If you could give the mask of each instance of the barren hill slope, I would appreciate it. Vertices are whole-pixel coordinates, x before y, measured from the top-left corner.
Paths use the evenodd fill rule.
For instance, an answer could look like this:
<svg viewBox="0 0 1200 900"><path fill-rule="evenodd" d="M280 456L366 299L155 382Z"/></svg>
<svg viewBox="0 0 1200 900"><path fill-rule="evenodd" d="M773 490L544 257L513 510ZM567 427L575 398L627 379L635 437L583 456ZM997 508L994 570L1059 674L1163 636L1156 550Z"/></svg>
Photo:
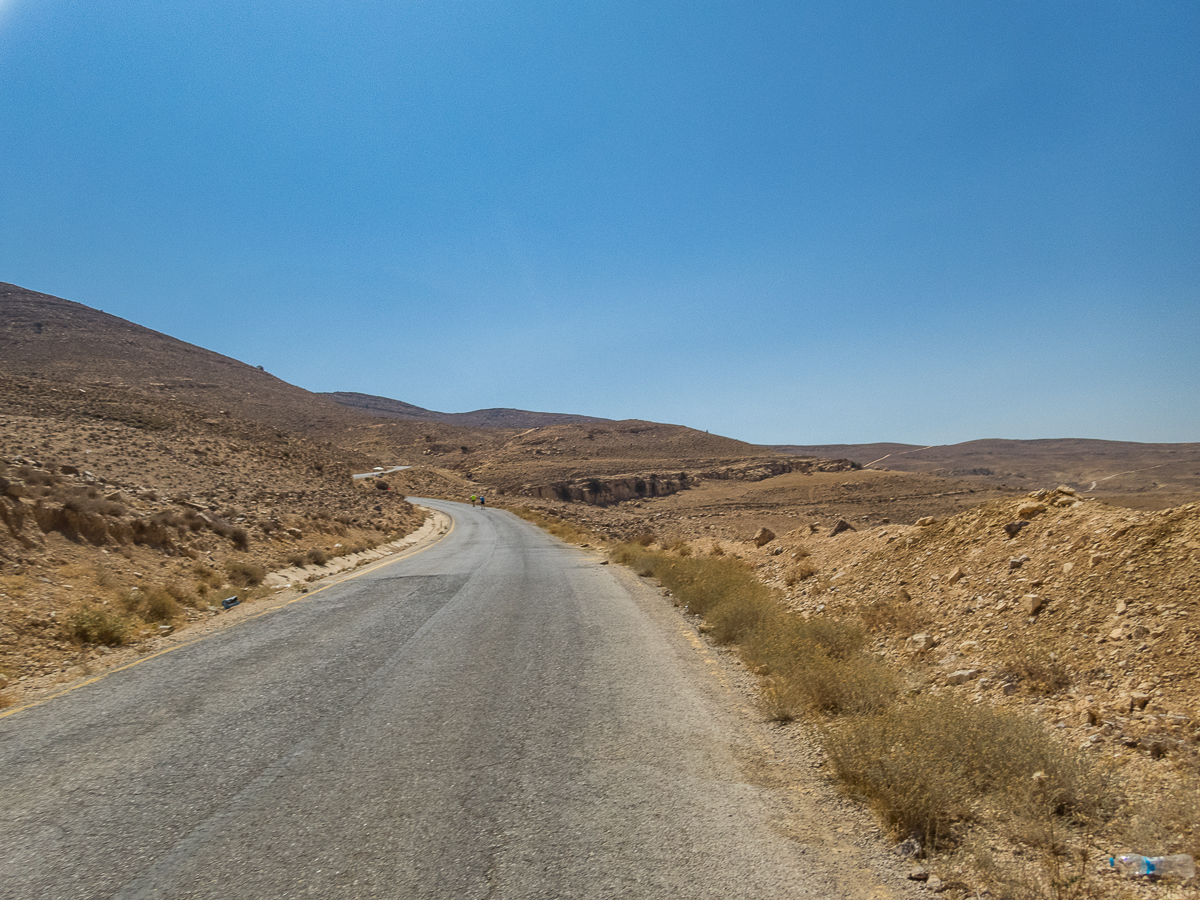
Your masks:
<svg viewBox="0 0 1200 900"><path fill-rule="evenodd" d="M314 434L334 433L362 420L361 416L323 397L287 383L255 367L74 302L0 282L0 374L58 382L111 387L138 392L155 401L179 401L216 413L222 410L238 418L271 424L283 430Z"/></svg>

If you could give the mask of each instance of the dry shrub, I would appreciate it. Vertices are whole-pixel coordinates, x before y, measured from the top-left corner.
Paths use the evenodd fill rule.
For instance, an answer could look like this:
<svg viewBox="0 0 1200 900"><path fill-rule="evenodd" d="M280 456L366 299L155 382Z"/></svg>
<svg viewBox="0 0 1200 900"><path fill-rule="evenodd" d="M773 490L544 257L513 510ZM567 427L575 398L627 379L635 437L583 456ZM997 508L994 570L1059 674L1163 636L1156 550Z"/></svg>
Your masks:
<svg viewBox="0 0 1200 900"><path fill-rule="evenodd" d="M867 630L874 633L908 636L924 630L929 626L930 620L927 613L919 604L902 601L896 598L888 598L875 601L860 610L860 616Z"/></svg>
<svg viewBox="0 0 1200 900"><path fill-rule="evenodd" d="M634 537L631 542L640 545L638 546L648 547L655 542L657 538L653 531L647 530Z"/></svg>
<svg viewBox="0 0 1200 900"><path fill-rule="evenodd" d="M1071 678L1069 670L1065 664L1043 648L1025 645L1019 645L1004 656L998 669L999 674L1014 679L1026 690L1033 694L1048 695L1062 691L1071 685Z"/></svg>
<svg viewBox="0 0 1200 900"><path fill-rule="evenodd" d="M220 573L203 563L197 562L192 567L192 572L198 579L200 586L217 587L224 581Z"/></svg>
<svg viewBox="0 0 1200 900"><path fill-rule="evenodd" d="M841 660L816 652L790 664L785 670L771 677L764 686L762 708L770 719L784 722L807 716L870 713L885 708L897 695L897 680L895 672L878 659L862 654L849 659Z"/></svg>
<svg viewBox="0 0 1200 900"><path fill-rule="evenodd" d="M128 617L119 614L103 606L92 604L86 604L75 607L68 613L62 626L65 638L79 643L117 646L125 644L136 631L134 624Z"/></svg>
<svg viewBox="0 0 1200 900"><path fill-rule="evenodd" d="M155 623L167 623L178 617L182 611L178 601L168 589L162 586L148 586L144 588L134 588L122 601L122 605L126 612L137 616L146 622Z"/></svg>
<svg viewBox="0 0 1200 900"><path fill-rule="evenodd" d="M805 715L825 715L874 712L892 702L898 691L896 674L879 659L866 652L864 631L856 624L825 617L804 619L782 608L762 620L760 630L745 651L752 665L770 670L772 677L765 686L764 709L773 719L786 721Z"/></svg>
<svg viewBox="0 0 1200 900"><path fill-rule="evenodd" d="M306 557L308 563L318 566L323 566L328 562L329 556L323 549L317 548L312 548L307 552Z"/></svg>
<svg viewBox="0 0 1200 900"><path fill-rule="evenodd" d="M882 663L864 651L865 635L860 626L828 618L804 619L783 606L778 594L758 580L749 564L729 558L672 558L632 544L619 546L613 558L659 580L689 612L703 616L709 634L718 644L737 643L748 663L773 672L765 701L769 715L782 721L801 715L875 710L887 704L896 693L896 676Z"/></svg>
<svg viewBox="0 0 1200 900"><path fill-rule="evenodd" d="M297 552L289 555L285 561L290 566L300 568L304 567L308 561L305 554Z"/></svg>
<svg viewBox="0 0 1200 900"><path fill-rule="evenodd" d="M916 836L930 850L951 846L958 840L957 825L977 815L981 801L1012 822L1031 822L1051 816L1085 821L1099 818L1112 806L1102 781L1080 757L1054 741L1044 726L1006 710L945 697L928 697L888 708L877 715L849 717L826 729L821 743L838 777L873 805L896 837Z"/></svg>
<svg viewBox="0 0 1200 900"><path fill-rule="evenodd" d="M238 560L228 560L224 567L229 579L230 583L239 586L255 586L261 584L267 574L265 568L259 565Z"/></svg>
<svg viewBox="0 0 1200 900"><path fill-rule="evenodd" d="M815 565L806 562L802 562L790 568L784 578L785 584L790 587L801 581L807 580L817 574L818 570Z"/></svg>
<svg viewBox="0 0 1200 900"><path fill-rule="evenodd" d="M201 607L204 605L197 595L180 582L172 582L167 584L163 585L162 589L179 604L184 606Z"/></svg>
<svg viewBox="0 0 1200 900"><path fill-rule="evenodd" d="M236 549L243 551L248 550L250 545L250 537L247 529L243 527L237 526L232 529L228 536Z"/></svg>

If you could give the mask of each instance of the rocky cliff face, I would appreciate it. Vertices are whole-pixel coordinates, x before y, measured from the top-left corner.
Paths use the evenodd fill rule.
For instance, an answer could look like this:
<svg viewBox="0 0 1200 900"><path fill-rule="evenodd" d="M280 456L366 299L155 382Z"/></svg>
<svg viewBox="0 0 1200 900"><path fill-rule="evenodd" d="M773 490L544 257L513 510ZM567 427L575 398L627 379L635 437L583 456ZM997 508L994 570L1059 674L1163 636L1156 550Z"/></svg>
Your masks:
<svg viewBox="0 0 1200 900"><path fill-rule="evenodd" d="M611 505L627 501L669 496L702 482L732 480L756 482L787 473L836 472L858 469L858 464L845 460L805 459L793 460L781 458L745 461L733 464L667 474L647 473L587 477L541 485L527 484L518 491L518 495L543 500L557 500L595 505Z"/></svg>

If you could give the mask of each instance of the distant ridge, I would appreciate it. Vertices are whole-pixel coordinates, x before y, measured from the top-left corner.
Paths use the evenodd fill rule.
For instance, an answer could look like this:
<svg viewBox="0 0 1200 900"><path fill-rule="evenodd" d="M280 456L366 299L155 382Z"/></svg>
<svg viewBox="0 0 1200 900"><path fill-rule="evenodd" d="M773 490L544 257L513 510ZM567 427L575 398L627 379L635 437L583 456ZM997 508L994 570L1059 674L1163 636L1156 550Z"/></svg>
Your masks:
<svg viewBox="0 0 1200 900"><path fill-rule="evenodd" d="M1122 502L1130 502L1130 495L1193 493L1200 487L1200 443L1147 443L1067 438L1026 440L982 439L951 445L926 446L894 443L876 443L856 445L777 445L770 448L778 452L803 456L843 457L873 468L971 480L1029 490L1067 485L1083 493L1111 496L1121 495Z"/></svg>
<svg viewBox="0 0 1200 900"><path fill-rule="evenodd" d="M536 428L568 424L599 424L610 423L614 420L578 415L541 412L507 408L482 409L463 413L447 413L429 410L398 400L355 392L329 392L317 394L348 408L382 417L435 422L465 427L504 429Z"/></svg>

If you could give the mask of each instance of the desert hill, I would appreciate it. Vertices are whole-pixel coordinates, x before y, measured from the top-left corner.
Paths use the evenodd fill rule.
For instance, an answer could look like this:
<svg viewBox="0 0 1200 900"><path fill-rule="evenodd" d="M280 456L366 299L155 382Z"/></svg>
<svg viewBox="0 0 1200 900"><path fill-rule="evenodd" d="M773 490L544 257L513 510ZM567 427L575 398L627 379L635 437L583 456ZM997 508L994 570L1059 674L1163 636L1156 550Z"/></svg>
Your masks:
<svg viewBox="0 0 1200 900"><path fill-rule="evenodd" d="M579 415L539 412L507 408L482 409L463 413L446 413L429 410L405 402L377 396L353 392L329 392L317 395L330 399L343 406L377 416L441 423L473 428L526 429L561 424L598 424L612 421L607 419Z"/></svg>
<svg viewBox="0 0 1200 900"><path fill-rule="evenodd" d="M1135 508L1165 509L1200 497L1200 443L1163 444L1079 439L1015 440L988 439L943 446L924 447L902 444L779 446L772 448L781 452L808 455L846 457L864 466L967 480L981 484L1004 485L1025 492L1049 485L1067 485L1084 495Z"/></svg>
<svg viewBox="0 0 1200 900"><path fill-rule="evenodd" d="M154 402L182 402L196 408L268 424L291 432L299 428L310 434L336 433L360 418L338 404L276 378L261 369L68 300L0 282L0 372L8 376L137 392Z"/></svg>

